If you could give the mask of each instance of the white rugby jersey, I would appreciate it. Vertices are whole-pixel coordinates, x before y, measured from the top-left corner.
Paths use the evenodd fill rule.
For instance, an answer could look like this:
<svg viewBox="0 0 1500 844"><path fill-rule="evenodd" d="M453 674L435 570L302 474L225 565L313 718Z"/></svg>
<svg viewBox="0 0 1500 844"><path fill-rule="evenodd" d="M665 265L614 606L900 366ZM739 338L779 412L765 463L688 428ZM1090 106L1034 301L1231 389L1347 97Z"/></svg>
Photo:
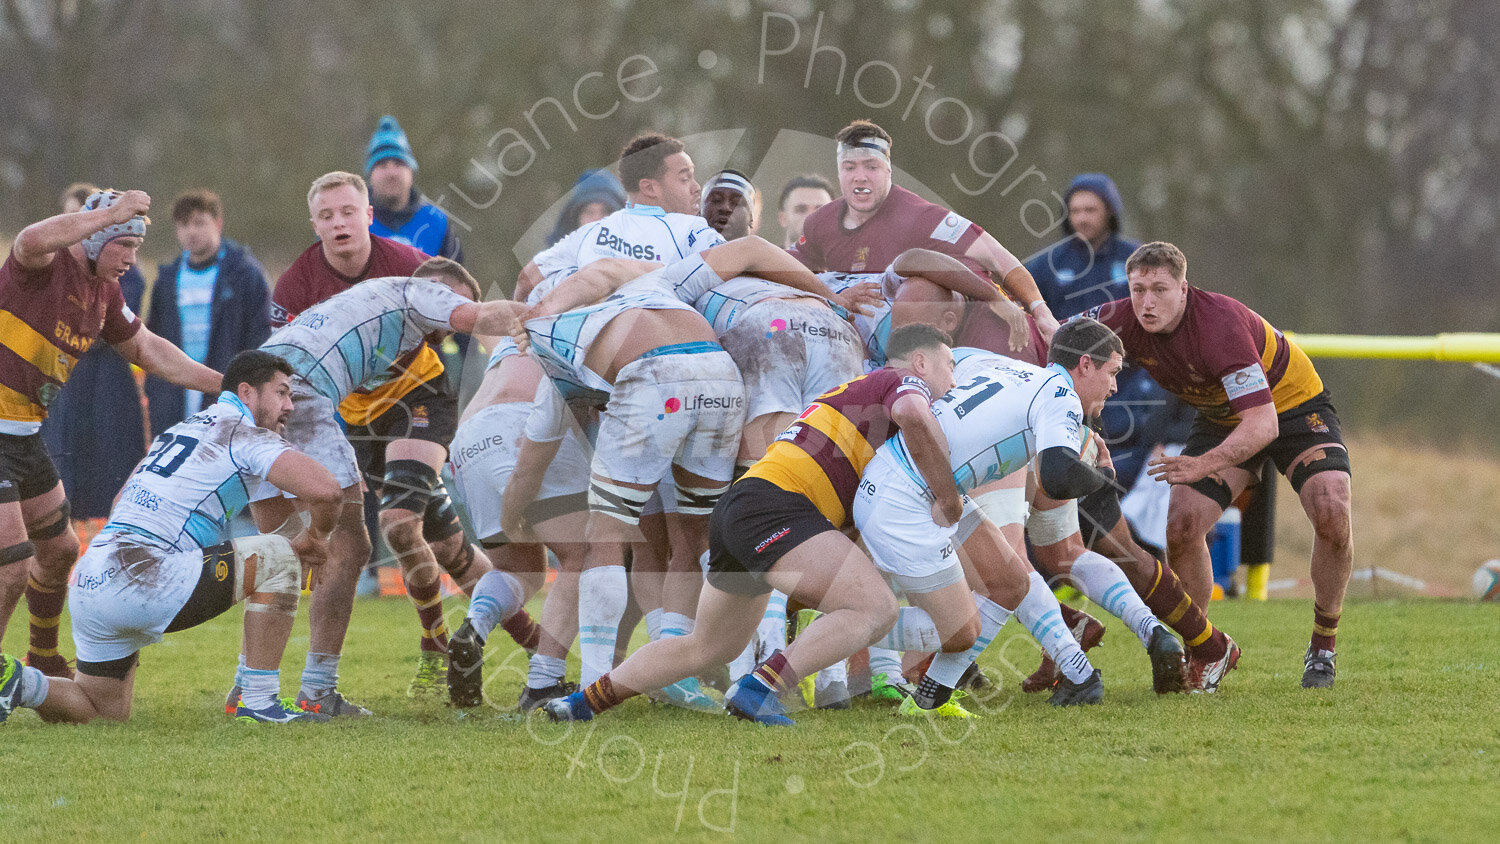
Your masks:
<svg viewBox="0 0 1500 844"><path fill-rule="evenodd" d="M956 384L963 384L990 368L1009 366L1021 362L1007 356L988 350L972 347L956 347L952 349L955 363L954 376Z"/></svg>
<svg viewBox="0 0 1500 844"><path fill-rule="evenodd" d="M1082 444L1083 416L1081 402L1065 369L1056 364L1041 368L1015 360L1004 365L983 370L935 401L932 408L948 442L955 483L962 494L1025 467L1032 457L1047 448L1061 446L1079 453ZM909 453L903 435L899 433L882 446L918 485L927 488Z"/></svg>
<svg viewBox="0 0 1500 844"><path fill-rule="evenodd" d="M853 323L864 345L867 371L885 366L887 359L885 350L891 330L891 303L904 279L889 269L878 273L846 273L830 272L818 273L819 277L833 292L838 293L859 283L874 282L879 283L883 297L883 304L871 308L871 313L867 315L855 314Z"/></svg>
<svg viewBox="0 0 1500 844"><path fill-rule="evenodd" d="M231 539L227 523L248 504L248 490L264 480L275 460L292 448L288 442L271 430L257 427L249 409L233 393L223 392L215 403L157 436L145 458L130 477L99 536L113 542L123 534L170 550L181 551L212 546Z"/></svg>
<svg viewBox="0 0 1500 844"><path fill-rule="evenodd" d="M558 279L602 258L625 258L666 264L726 242L701 216L665 212L661 207L629 203L625 207L599 220L576 229L552 246L537 254L532 260L551 286Z"/></svg>
<svg viewBox="0 0 1500 844"><path fill-rule="evenodd" d="M737 318L753 305L771 299L803 298L826 303L822 298L801 290L753 276L739 276L722 283L700 296L693 304L713 327L716 335L721 337L730 330Z"/></svg>
<svg viewBox="0 0 1500 844"><path fill-rule="evenodd" d="M453 331L450 320L454 309L471 302L440 282L422 278L388 277L366 280L301 312L295 320L274 332L259 348L287 360L297 374L336 405L357 388L371 389L401 374L391 366L400 356L418 347L428 333Z"/></svg>
<svg viewBox="0 0 1500 844"><path fill-rule="evenodd" d="M608 400L613 385L585 365L589 348L608 323L624 312L635 309L697 311L691 304L722 282L722 278L695 255L675 262L631 281L600 303L558 315L532 319L525 324L531 340L530 350L564 398L571 402L602 404Z"/></svg>

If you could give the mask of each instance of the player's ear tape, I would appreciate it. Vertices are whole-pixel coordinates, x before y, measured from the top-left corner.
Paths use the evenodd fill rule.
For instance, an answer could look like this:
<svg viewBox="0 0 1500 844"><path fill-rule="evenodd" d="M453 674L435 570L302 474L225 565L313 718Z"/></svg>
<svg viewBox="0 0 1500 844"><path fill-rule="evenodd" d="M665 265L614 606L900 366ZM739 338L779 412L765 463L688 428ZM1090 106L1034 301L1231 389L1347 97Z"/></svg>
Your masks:
<svg viewBox="0 0 1500 844"><path fill-rule="evenodd" d="M656 489L638 489L595 478L591 480L588 496L589 511L602 513L631 525L638 524L646 504Z"/></svg>
<svg viewBox="0 0 1500 844"><path fill-rule="evenodd" d="M406 510L416 513L424 513L439 482L438 471L418 460L395 460L387 463L385 475L382 484L382 495L380 506L381 510L398 509Z"/></svg>
<svg viewBox="0 0 1500 844"><path fill-rule="evenodd" d="M677 512L684 515L704 516L711 514L717 501L727 490L730 484L726 484L720 486L712 487L685 487L680 485L676 486L676 492Z"/></svg>
<svg viewBox="0 0 1500 844"><path fill-rule="evenodd" d="M1298 463L1291 469L1288 478L1295 491L1300 493L1302 487L1313 475L1327 471L1341 471L1347 474L1352 471L1347 450L1336 446L1328 446L1313 454L1312 458Z"/></svg>
<svg viewBox="0 0 1500 844"><path fill-rule="evenodd" d="M0 566L5 566L28 559L36 554L33 542L27 541L0 549Z"/></svg>
<svg viewBox="0 0 1500 844"><path fill-rule="evenodd" d="M62 535L68 529L71 511L70 503L65 500L55 512L57 516L56 520L42 527L32 528L28 527L27 532L30 539L37 540L46 540L55 538Z"/></svg>

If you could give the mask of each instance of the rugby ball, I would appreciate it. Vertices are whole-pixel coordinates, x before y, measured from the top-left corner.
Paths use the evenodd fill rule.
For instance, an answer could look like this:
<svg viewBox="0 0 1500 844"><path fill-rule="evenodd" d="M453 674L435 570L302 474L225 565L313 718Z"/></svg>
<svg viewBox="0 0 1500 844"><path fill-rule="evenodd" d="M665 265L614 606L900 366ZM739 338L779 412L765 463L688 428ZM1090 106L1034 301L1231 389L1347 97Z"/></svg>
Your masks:
<svg viewBox="0 0 1500 844"><path fill-rule="evenodd" d="M1500 600L1500 559L1493 559L1486 562L1477 569L1472 578L1472 587L1475 595L1479 600L1486 601Z"/></svg>

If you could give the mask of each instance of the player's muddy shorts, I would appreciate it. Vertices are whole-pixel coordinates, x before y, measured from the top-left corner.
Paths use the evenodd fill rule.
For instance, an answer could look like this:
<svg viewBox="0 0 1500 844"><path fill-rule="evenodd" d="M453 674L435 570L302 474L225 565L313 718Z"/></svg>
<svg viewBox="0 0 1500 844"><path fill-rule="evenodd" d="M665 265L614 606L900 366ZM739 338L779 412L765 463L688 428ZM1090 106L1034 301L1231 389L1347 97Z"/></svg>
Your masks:
<svg viewBox="0 0 1500 844"><path fill-rule="evenodd" d="M1257 476L1266 459L1273 461L1278 471L1287 477L1295 491L1299 492L1308 479L1323 471L1339 471L1349 474L1351 469L1347 450L1342 439L1339 419L1326 391L1311 399L1278 415L1279 436L1266 447L1238 466ZM1234 429L1205 422L1200 414L1194 421L1183 454L1189 456L1202 455L1223 442ZM1189 485L1226 509L1231 503L1229 487L1211 476ZM1292 462L1304 452L1319 446L1333 446L1312 454L1310 459L1293 468Z"/></svg>
<svg viewBox="0 0 1500 844"><path fill-rule="evenodd" d="M862 374L863 348L853 327L819 299L770 299L753 305L742 313L719 340L739 368L747 394L747 419L754 419L767 413L799 413L820 395Z"/></svg>
<svg viewBox="0 0 1500 844"><path fill-rule="evenodd" d="M479 411L459 425L449 450L455 494L467 507L475 534L486 547L503 543L500 523L504 491L514 470L525 425L532 408L530 401L494 404ZM537 500L526 509L528 523L536 524L558 516L587 510L587 492L589 484L589 456L572 427L562 437L557 455L544 473Z"/></svg>
<svg viewBox="0 0 1500 844"><path fill-rule="evenodd" d="M59 475L43 444L41 433L27 435L14 435L0 434L0 504L30 499L51 491L59 482Z"/></svg>
<svg viewBox="0 0 1500 844"><path fill-rule="evenodd" d="M294 407L286 422L283 437L297 450L317 461L331 472L342 489L358 485L360 477L355 453L337 419L335 403L315 390L302 377L294 376L291 380L291 396ZM268 482L262 481L250 496L252 501L267 500L284 494Z"/></svg>
<svg viewBox="0 0 1500 844"><path fill-rule="evenodd" d="M783 555L813 537L836 528L806 496L784 490L769 481L751 477L735 482L719 501L710 518L708 583L717 589L734 594L756 596L772 591L763 577Z"/></svg>

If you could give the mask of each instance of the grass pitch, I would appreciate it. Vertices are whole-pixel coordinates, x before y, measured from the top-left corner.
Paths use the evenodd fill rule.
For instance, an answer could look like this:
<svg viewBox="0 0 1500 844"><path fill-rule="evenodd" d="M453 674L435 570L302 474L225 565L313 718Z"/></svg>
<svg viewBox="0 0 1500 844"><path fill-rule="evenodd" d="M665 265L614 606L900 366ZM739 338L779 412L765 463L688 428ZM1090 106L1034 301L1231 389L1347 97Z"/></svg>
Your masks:
<svg viewBox="0 0 1500 844"><path fill-rule="evenodd" d="M868 700L845 712L803 712L796 728L780 730L633 701L585 726L522 720L498 707L459 713L403 696L414 665L416 630L412 610L401 600L368 600L358 603L340 681L350 696L380 713L366 722L278 728L234 724L221 711L239 642L238 610L144 652L131 724L57 728L23 710L1 729L0 833L11 839L198 840L206 839L602 840L741 838L751 840L1237 839L1490 839L1500 824L1494 793L1500 762L1500 605L1434 601L1352 604L1343 613L1338 688L1313 693L1297 687L1311 611L1308 601L1215 604L1213 618L1245 647L1244 658L1217 695L1156 697L1150 690L1148 660L1130 633L1117 623L1094 655L1108 686L1103 706L1059 711L1016 691L1016 671L1034 668L1034 647L1009 625L982 662L1004 687L972 707L986 715L979 721L901 719ZM488 656L489 691L503 704L512 704L524 677L524 660L498 630ZM306 641L304 619L287 657L282 689L293 692ZM24 613L4 641L7 653L23 650Z"/></svg>

